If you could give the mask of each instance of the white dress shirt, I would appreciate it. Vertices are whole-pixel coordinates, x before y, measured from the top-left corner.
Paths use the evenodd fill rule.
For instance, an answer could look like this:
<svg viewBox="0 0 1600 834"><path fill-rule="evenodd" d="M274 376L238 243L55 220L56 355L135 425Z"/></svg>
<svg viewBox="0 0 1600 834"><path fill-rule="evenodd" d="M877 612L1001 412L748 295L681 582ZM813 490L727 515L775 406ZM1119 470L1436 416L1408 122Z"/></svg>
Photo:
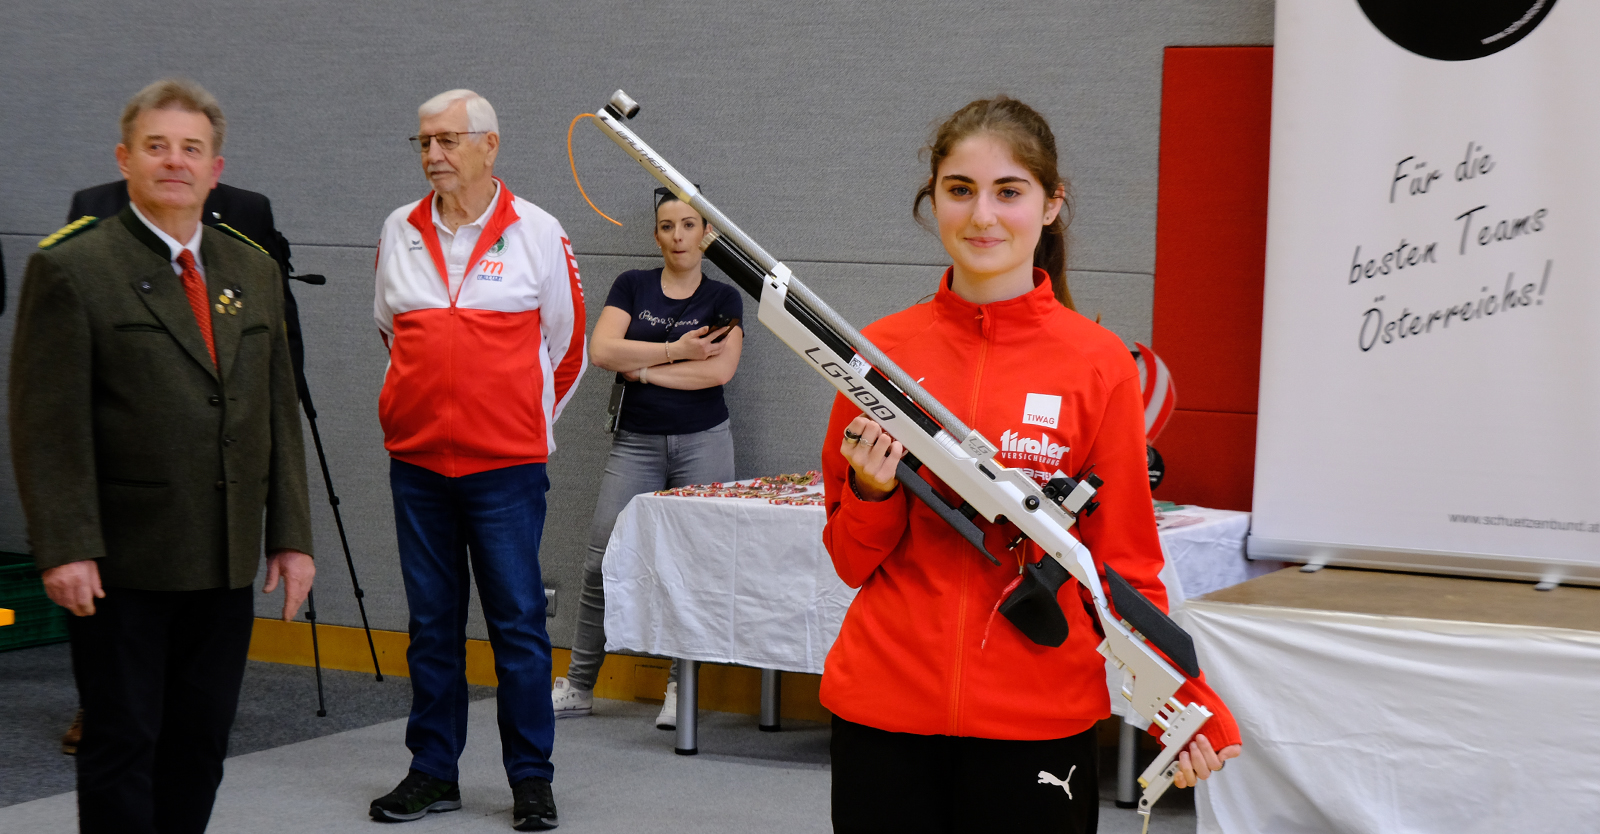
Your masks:
<svg viewBox="0 0 1600 834"><path fill-rule="evenodd" d="M200 254L200 244L204 223L198 223L193 236L187 244L181 244L173 237L162 230L142 214L136 204L129 204L138 219L167 244L171 252L171 265L175 273L181 276L183 270L178 261L179 254L186 249L192 253L197 270L204 279L205 269Z"/></svg>

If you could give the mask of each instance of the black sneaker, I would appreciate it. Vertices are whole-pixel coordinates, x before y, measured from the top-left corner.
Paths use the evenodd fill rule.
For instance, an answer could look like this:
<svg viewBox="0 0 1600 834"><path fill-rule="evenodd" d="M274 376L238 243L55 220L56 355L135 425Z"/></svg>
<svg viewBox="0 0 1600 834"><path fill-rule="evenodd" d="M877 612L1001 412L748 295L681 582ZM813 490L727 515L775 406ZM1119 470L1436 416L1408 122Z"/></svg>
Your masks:
<svg viewBox="0 0 1600 834"><path fill-rule="evenodd" d="M558 817L549 780L536 776L527 778L512 786L514 798L513 817L513 829L520 831L539 831L553 829L558 826Z"/></svg>
<svg viewBox="0 0 1600 834"><path fill-rule="evenodd" d="M430 813L458 810L462 807L458 785L412 769L396 788L388 794L371 802L369 813L374 820L385 822L399 822L417 820Z"/></svg>

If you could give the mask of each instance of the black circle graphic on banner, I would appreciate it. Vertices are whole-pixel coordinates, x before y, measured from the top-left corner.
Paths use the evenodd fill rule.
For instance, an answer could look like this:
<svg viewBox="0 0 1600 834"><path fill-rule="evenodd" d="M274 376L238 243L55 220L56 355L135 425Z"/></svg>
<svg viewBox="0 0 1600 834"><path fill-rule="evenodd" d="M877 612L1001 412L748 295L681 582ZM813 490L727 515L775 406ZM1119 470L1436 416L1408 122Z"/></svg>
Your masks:
<svg viewBox="0 0 1600 834"><path fill-rule="evenodd" d="M1371 23L1393 42L1411 52L1429 58L1447 61L1466 61L1488 56L1514 45L1535 29L1546 17L1557 0L1357 0Z"/></svg>

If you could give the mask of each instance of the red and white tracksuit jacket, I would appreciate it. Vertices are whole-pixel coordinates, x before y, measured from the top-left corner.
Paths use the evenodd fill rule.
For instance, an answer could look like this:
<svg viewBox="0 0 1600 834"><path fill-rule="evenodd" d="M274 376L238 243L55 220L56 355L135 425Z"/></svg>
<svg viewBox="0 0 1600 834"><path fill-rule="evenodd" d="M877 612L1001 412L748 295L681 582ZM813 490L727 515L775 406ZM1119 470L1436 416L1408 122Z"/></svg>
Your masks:
<svg viewBox="0 0 1600 834"><path fill-rule="evenodd" d="M1065 583L1057 597L1069 623L1069 639L1057 649L1036 645L994 610L1008 584L1018 577L1018 563L995 566L903 488L876 504L859 500L846 481L849 466L839 451L843 430L861 411L841 395L835 401L822 452L828 519L823 538L843 582L859 589L826 662L820 693L823 705L846 720L894 732L1006 739L1055 739L1081 733L1110 714L1104 659L1095 651L1101 639L1079 595L1088 595L1075 580ZM1167 594L1157 575L1163 564L1149 489L1138 371L1130 353L1115 335L1057 303L1045 273L1035 270L1036 289L1018 298L979 306L950 291L948 271L933 300L877 321L863 332L954 414L1001 447L997 462L1028 471L1042 485L1057 469L1072 476L1092 467L1105 483L1097 495L1101 507L1074 527L1098 565L1110 565L1164 610ZM1177 697L1207 706L1215 715L1202 730L1218 750L1241 739L1228 709L1201 679L1186 683ZM991 552L1004 553L1005 531L990 529ZM1028 541L1024 558L1036 562L1043 552Z"/></svg>
<svg viewBox="0 0 1600 834"><path fill-rule="evenodd" d="M509 466L546 461L555 447L552 428L587 365L584 298L579 273L570 244L556 218L529 202L515 197L501 181L498 199L475 247L455 298L450 296L445 259L434 223L434 194L395 210L384 223L376 264L375 318L390 355L379 404L385 447L392 457L453 478Z"/></svg>

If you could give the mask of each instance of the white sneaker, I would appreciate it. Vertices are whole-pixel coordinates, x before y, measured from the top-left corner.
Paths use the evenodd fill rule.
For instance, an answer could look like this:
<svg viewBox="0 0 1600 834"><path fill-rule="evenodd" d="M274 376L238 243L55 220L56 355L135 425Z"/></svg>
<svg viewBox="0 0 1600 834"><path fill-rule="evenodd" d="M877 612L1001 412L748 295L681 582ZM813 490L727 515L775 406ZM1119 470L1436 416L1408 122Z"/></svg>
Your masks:
<svg viewBox="0 0 1600 834"><path fill-rule="evenodd" d="M655 720L656 728L664 730L675 730L677 722L677 682L669 682L666 689L662 708Z"/></svg>
<svg viewBox="0 0 1600 834"><path fill-rule="evenodd" d="M566 677L557 677L552 687L552 702L554 715L557 719L591 715L594 697L592 690L581 690L572 686Z"/></svg>

